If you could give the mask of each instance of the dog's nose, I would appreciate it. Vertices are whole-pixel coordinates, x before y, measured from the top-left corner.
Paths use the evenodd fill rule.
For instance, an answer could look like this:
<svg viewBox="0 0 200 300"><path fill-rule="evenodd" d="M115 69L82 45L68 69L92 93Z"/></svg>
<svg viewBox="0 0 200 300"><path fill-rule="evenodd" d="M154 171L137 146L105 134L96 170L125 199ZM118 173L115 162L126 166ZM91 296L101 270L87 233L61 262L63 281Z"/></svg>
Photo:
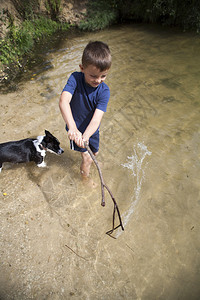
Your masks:
<svg viewBox="0 0 200 300"><path fill-rule="evenodd" d="M62 148L59 150L59 154L62 154L64 151Z"/></svg>

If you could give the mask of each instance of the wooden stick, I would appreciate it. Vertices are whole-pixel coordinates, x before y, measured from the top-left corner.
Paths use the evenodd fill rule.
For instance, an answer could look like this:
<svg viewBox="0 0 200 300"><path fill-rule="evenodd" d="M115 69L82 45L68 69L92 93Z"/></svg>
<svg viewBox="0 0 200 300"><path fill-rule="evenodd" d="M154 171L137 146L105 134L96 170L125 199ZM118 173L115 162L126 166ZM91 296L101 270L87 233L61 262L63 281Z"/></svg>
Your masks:
<svg viewBox="0 0 200 300"><path fill-rule="evenodd" d="M107 190L110 195L111 199L112 199L114 204L113 217L112 229L105 233L112 237L111 235L115 229L119 228L120 226L123 231L124 229L121 218L118 206L114 197L112 193L108 187L104 182L104 181L101 170L97 161L87 142L85 142L84 145L94 162L97 168L99 175L101 183L101 188L102 196L101 205L104 206L105 206L105 197L104 188ZM119 225L115 227L115 214L116 210L118 215L120 224Z"/></svg>
<svg viewBox="0 0 200 300"><path fill-rule="evenodd" d="M97 168L99 175L101 183L102 200L101 203L102 206L105 206L105 201L104 186L105 186L101 170L97 161L95 157L88 144L86 143L85 142L85 147L93 160Z"/></svg>

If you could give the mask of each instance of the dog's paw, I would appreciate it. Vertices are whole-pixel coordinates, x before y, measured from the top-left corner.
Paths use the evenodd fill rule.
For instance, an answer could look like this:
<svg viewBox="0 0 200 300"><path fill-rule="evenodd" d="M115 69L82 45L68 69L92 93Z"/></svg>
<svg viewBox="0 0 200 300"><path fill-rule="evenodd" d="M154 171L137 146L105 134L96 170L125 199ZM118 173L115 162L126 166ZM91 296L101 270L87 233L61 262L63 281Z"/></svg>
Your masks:
<svg viewBox="0 0 200 300"><path fill-rule="evenodd" d="M43 160L43 162L37 165L39 167L46 167L46 164Z"/></svg>

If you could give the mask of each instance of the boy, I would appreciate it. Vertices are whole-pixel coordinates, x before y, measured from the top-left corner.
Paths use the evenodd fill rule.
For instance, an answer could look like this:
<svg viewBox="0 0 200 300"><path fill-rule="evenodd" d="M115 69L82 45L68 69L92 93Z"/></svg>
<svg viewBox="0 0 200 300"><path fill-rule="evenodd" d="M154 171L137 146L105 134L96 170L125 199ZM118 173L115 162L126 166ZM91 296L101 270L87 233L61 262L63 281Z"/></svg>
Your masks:
<svg viewBox="0 0 200 300"><path fill-rule="evenodd" d="M99 148L99 128L104 112L106 112L107 106L110 96L110 91L108 87L104 82L111 66L111 54L108 45L99 41L98 41L88 43L83 52L82 59L82 64L79 65L81 72L75 72L71 74L61 94L59 105L63 118L66 124L66 129L68 132L68 136L70 140L71 149L81 152L82 160L80 169L83 177L86 178L89 176L90 169L92 162L90 155L84 147L84 142L88 142L91 149L95 156L98 154Z"/></svg>

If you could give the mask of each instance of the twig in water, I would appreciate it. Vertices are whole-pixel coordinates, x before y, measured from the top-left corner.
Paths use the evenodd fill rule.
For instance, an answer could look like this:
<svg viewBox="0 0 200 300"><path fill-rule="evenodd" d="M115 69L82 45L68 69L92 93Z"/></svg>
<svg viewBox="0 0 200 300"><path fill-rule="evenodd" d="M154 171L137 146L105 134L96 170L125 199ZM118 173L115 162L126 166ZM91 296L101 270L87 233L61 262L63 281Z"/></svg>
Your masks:
<svg viewBox="0 0 200 300"><path fill-rule="evenodd" d="M87 142L86 141L84 145L94 162L97 168L99 175L101 183L101 188L102 196L101 205L104 206L105 206L105 199L104 188L109 192L110 196L113 201L114 205L113 216L113 220L112 229L106 232L108 235L114 238L114 237L110 235L114 232L113 231L120 227L123 231L124 229L121 218L118 206L116 202L115 198L114 198L112 193L108 187L104 182L101 170L98 163L96 159ZM119 221L119 225L115 227L115 216L116 210L118 215Z"/></svg>
<svg viewBox="0 0 200 300"><path fill-rule="evenodd" d="M83 257L78 254L71 248L67 245L64 246L67 247L69 249L75 254L79 257L85 260L85 261L89 261L87 259Z"/></svg>

